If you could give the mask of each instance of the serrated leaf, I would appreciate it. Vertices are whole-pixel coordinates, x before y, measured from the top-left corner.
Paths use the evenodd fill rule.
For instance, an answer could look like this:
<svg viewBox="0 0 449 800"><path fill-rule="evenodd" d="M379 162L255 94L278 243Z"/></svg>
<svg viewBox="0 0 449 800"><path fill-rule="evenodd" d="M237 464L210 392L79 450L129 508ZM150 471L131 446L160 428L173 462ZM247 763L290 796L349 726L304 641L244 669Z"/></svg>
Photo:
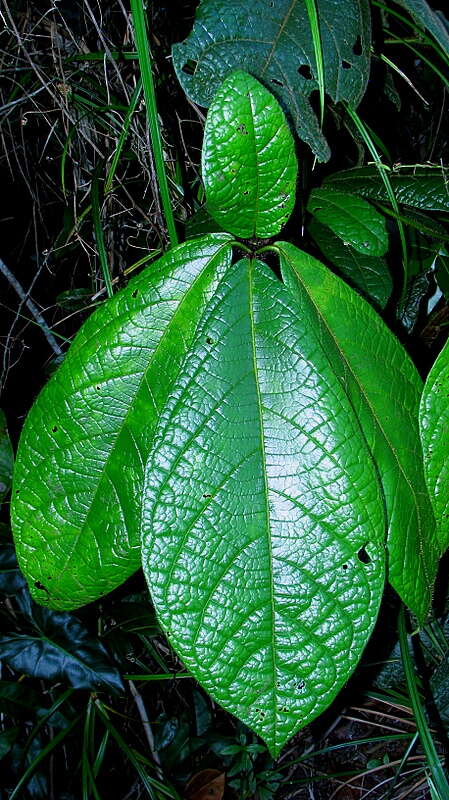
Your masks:
<svg viewBox="0 0 449 800"><path fill-rule="evenodd" d="M276 755L287 739L327 707L354 669L375 621L383 587L385 522L383 502L375 469L353 409L330 363L308 308L297 308L288 291L265 265L245 259L227 272L204 314L196 336L162 415L147 466L142 517L143 565L157 613L169 639L192 673L216 700L261 735Z"/></svg>
<svg viewBox="0 0 449 800"><path fill-rule="evenodd" d="M73 615L53 611L40 607L35 607L33 615L36 630L28 634L15 632L0 634L0 658L17 672L48 680L65 680L76 688L87 688L93 690L106 687L114 691L123 691L123 684L118 670L111 664L107 652L101 642L92 636L84 626Z"/></svg>
<svg viewBox="0 0 449 800"><path fill-rule="evenodd" d="M447 176L441 167L429 168L416 167L410 175L402 170L395 172L388 172L388 177L398 202L425 211L449 211L449 190ZM326 178L324 183L326 187L359 194L366 198L384 202L389 200L386 188L376 167L358 167L348 170L334 173Z"/></svg>
<svg viewBox="0 0 449 800"><path fill-rule="evenodd" d="M324 255L351 284L357 288L369 299L375 302L380 308L384 308L387 303L393 289L392 278L385 258L366 255L359 252L348 244L346 244L329 229L313 219L308 227L309 232Z"/></svg>
<svg viewBox="0 0 449 800"><path fill-rule="evenodd" d="M309 102L310 95L319 88L314 47L307 7L303 0L202 0L197 10L194 27L188 38L173 47L173 61L177 75L185 92L196 102L207 107L219 86L229 73L237 69L250 73L272 91L292 119L299 137L307 142L320 161L328 161L330 150L321 132L318 120ZM336 101L345 100L353 106L357 106L365 91L368 78L371 33L369 5L366 0L342 0L337 4L331 0L316 0L325 75L325 91Z"/></svg>
<svg viewBox="0 0 449 800"><path fill-rule="evenodd" d="M5 413L0 409L0 504L11 488L14 462L14 455L7 428Z"/></svg>
<svg viewBox="0 0 449 800"><path fill-rule="evenodd" d="M140 564L138 524L144 465L160 407L164 403L203 308L231 255L229 235L218 234L180 245L155 262L90 317L78 333L61 367L41 392L26 421L19 445L14 482L12 521L19 564L27 578L33 597L39 602L58 609L71 609L95 599L121 584Z"/></svg>
<svg viewBox="0 0 449 800"><path fill-rule="evenodd" d="M307 304L314 308L315 326L320 325L328 336L327 357L340 377L346 392L356 411L364 436L376 465L383 489L388 521L389 581L403 600L423 623L430 605L438 558L434 519L425 486L417 420L422 385L419 375L404 349L369 304L316 259L287 243L278 243L283 278L302 307Z"/></svg>
<svg viewBox="0 0 449 800"><path fill-rule="evenodd" d="M420 430L423 449L425 473L429 492L436 519L440 552L443 553L449 546L449 382L449 343L446 344L434 364L425 383L420 406Z"/></svg>
<svg viewBox="0 0 449 800"><path fill-rule="evenodd" d="M214 97L207 116L202 153L202 171L208 210L221 227L243 238L268 238L277 234L288 220L294 207L297 173L297 164L293 139L280 106L271 93L249 74L238 70L228 76Z"/></svg>
<svg viewBox="0 0 449 800"><path fill-rule="evenodd" d="M388 248L388 237L386 227L385 217L366 201L355 195L326 188L312 190L306 209L321 223L329 227L336 236L362 254L373 256L381 256L385 254Z"/></svg>

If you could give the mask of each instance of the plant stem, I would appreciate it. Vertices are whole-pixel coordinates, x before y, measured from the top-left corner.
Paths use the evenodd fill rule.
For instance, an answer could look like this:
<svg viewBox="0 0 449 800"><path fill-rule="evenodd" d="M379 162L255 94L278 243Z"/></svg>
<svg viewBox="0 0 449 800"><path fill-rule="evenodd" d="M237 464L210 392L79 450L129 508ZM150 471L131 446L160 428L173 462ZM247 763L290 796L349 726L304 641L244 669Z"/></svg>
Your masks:
<svg viewBox="0 0 449 800"><path fill-rule="evenodd" d="M135 39L142 79L147 115L147 119L150 135L160 196L169 238L171 244L176 245L178 241L173 212L171 205L163 153L161 133L159 128L158 115L153 76L151 51L147 31L146 17L143 6L142 0L131 0L131 10L134 28Z"/></svg>

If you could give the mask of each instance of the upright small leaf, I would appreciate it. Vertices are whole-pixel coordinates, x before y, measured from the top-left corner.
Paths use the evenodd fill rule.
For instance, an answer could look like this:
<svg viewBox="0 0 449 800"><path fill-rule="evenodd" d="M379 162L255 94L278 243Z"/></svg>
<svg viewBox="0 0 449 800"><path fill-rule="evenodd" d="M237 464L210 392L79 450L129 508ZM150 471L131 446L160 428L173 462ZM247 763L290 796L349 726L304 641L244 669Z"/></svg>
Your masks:
<svg viewBox="0 0 449 800"><path fill-rule="evenodd" d="M315 189L311 192L307 206L307 210L321 223L327 226L344 242L351 245L357 251L368 256L381 256L385 254L388 248L388 240L385 217L381 214L369 203L356 195L325 188Z"/></svg>
<svg viewBox="0 0 449 800"><path fill-rule="evenodd" d="M286 288L265 265L245 258L227 272L205 312L186 360L161 416L153 448L147 464L142 517L143 566L161 624L188 668L218 702L260 734L275 756L288 738L328 706L356 665L374 623L383 589L385 516L377 474L356 416L331 363L313 314L307 306L298 308Z"/></svg>
<svg viewBox="0 0 449 800"><path fill-rule="evenodd" d="M111 591L137 569L140 563L138 523L144 467L159 411L166 399L204 307L231 256L230 236L218 233L176 247L144 271L90 317L78 333L61 367L45 386L27 418L20 441L14 479L12 521L19 564L29 582L32 595L38 602L60 609L72 609Z"/></svg>
<svg viewBox="0 0 449 800"><path fill-rule="evenodd" d="M14 461L14 456L7 428L5 413L0 409L0 503L8 493L11 487Z"/></svg>
<svg viewBox="0 0 449 800"><path fill-rule="evenodd" d="M330 151L310 102L310 95L319 89L318 73L313 39L307 5L303 0L202 0L197 10L194 27L188 38L173 47L173 60L177 75L186 93L200 105L209 106L218 87L230 72L240 69L252 74L273 92L295 125L298 136L308 143L321 162L329 159ZM345 100L353 106L357 106L365 91L369 73L369 61L371 37L370 14L368 0L316 0L324 69L325 91L336 101Z"/></svg>
<svg viewBox="0 0 449 800"><path fill-rule="evenodd" d="M422 395L420 410L420 430L423 449L425 473L429 492L437 523L438 538L441 554L449 547L449 343L446 344L434 364L427 378Z"/></svg>
<svg viewBox="0 0 449 800"><path fill-rule="evenodd" d="M382 483L388 520L389 581L403 600L423 623L430 605L438 558L435 524L425 485L418 426L418 413L422 384L416 369L402 346L367 302L317 260L288 243L278 243L283 277L301 307L309 303L315 314L315 324L328 334L327 357L337 373L355 411Z"/></svg>
<svg viewBox="0 0 449 800"><path fill-rule="evenodd" d="M297 164L293 139L280 106L271 93L247 73L237 71L228 76L215 96L208 113L205 129L202 159L202 171L208 210L220 226L243 238L256 237L265 238L277 234L289 218L294 206L297 174Z"/></svg>

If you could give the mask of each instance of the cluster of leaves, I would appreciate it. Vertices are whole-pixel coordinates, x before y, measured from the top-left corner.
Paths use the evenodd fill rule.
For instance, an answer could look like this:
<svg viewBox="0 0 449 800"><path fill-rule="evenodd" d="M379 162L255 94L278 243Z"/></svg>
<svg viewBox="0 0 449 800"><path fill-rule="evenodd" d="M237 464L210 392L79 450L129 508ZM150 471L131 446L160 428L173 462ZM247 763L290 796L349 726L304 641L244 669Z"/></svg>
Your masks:
<svg viewBox="0 0 449 800"><path fill-rule="evenodd" d="M447 182L443 165L385 166L389 153L355 111L368 82L371 11L367 3L348 5L348 19L336 24L329 2L224 4L202 0L191 36L172 51L177 75L190 98L209 108L202 167L207 204L186 227L190 241L171 251L89 319L32 412L24 432L16 477L15 521L20 559L38 603L68 610L105 594L126 579L140 563L140 542L144 541L144 566L160 620L183 660L220 702L260 731L275 754L287 736L323 709L353 669L375 620L383 585L383 540L388 526L389 580L422 622L429 606L437 559L447 542L447 389L449 373L447 349L442 352L429 377L421 403L421 435L425 452L425 475L438 525L435 537L420 459L417 422L421 383L406 354L365 302L318 262L289 243L270 243L294 208L296 172L288 130L266 90L240 73L221 83L236 68L249 70L279 99L294 129L321 162L329 158L332 136L321 129L325 90L334 103L331 114L368 148L374 165L308 174L301 162L302 237L291 223L287 233L302 247L318 255L395 325L414 333L425 303L444 311L447 292ZM234 661L241 668L246 634L264 650L269 644L264 615L270 596L255 534L241 538L249 519L262 515L263 476L284 504L265 503L266 530L285 530L307 517L328 541L329 558L323 566L337 582L324 584L316 562L309 594L335 599L353 585L358 591L344 606L345 621L357 604L360 626L348 656L339 664L334 654L346 649L343 640L334 641L339 624L326 607L303 619L306 635L286 656L276 684L274 717L261 700L261 669L257 701L252 695L256 665L248 660L237 684L227 681ZM77 687L119 689L101 680L102 670L122 683L102 646L74 616L35 607L14 567L11 549L6 547L18 588L16 621L1 647L9 670L73 683L70 670L61 671L60 650L82 656L95 670ZM161 717L156 743L165 771L178 762L187 766L177 777L185 784L192 766L187 759L207 744L222 760L215 773L192 781L189 797L208 786L221 792L223 769L238 796L271 798L283 783L264 748L239 724L230 741L213 735L211 713L195 728L188 713L174 721ZM53 740L57 746L83 719L91 749L83 767L83 792L94 794L104 749L92 733L95 717L119 746L103 703L87 698L81 715L71 711ZM321 453L308 477L294 487L287 462L293 458L291 424L297 422L289 393L303 391L301 435ZM238 528L240 544L263 569L239 582L241 550L231 553L239 568L223 578L221 543ZM320 698L317 677L300 647L327 643L334 638L333 676ZM402 3L434 35L436 56L447 65L448 41L443 21L424 3ZM102 274L110 294L112 287L104 240L98 177L94 178L91 199ZM14 765L33 763L19 736L5 731L5 750ZM295 625L286 613L305 613L304 579L300 586L304 608L292 608L298 597L277 598L291 640ZM129 106L114 168L118 165L142 90L139 84ZM150 796L159 796L158 774L148 780L140 753L132 763ZM351 448L340 439L334 404L323 402L324 389L338 397L341 427L352 431ZM32 663L57 663L56 673L37 675L22 654L25 640ZM314 703L293 703L305 675ZM433 682L435 697L445 696L444 647L440 682ZM345 511L346 539L339 555L342 515L335 512L335 500ZM298 358L308 364L308 383L298 384ZM442 331L441 319L428 323L430 344ZM302 570L323 555L304 549ZM391 20L408 18L384 7L385 32ZM365 474L356 476L350 448L364 464ZM268 428L285 450L269 452ZM200 613L191 645L185 636L198 609ZM245 367L252 359L254 386L247 386ZM10 451L5 450L5 488L11 473ZM394 413L387 384L402 401ZM235 600L251 584L252 600L242 594L243 611ZM232 265L231 246L246 257ZM418 31L413 47L422 47L427 35ZM334 439L333 466L325 463ZM214 652L215 664L204 663L207 651ZM314 92L318 92L321 107L316 118ZM332 492L321 494L331 474ZM349 468L349 484L337 472ZM326 616L327 631L314 628ZM310 387L317 389L312 414ZM280 290L279 268L288 291ZM143 492L143 527L138 523ZM198 692L195 710L206 702ZM248 607L253 618L245 634ZM278 411L283 423L272 424ZM290 585L296 581L288 565Z"/></svg>

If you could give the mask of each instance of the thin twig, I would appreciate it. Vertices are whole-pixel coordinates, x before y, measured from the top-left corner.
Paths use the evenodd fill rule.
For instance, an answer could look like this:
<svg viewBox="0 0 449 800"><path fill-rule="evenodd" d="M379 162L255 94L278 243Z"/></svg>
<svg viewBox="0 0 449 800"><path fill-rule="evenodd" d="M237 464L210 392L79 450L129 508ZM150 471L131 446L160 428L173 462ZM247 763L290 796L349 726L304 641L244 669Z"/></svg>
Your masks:
<svg viewBox="0 0 449 800"><path fill-rule="evenodd" d="M159 778L162 779L163 775L160 759L155 747L154 738L153 733L144 702L142 697L136 688L133 681L129 680L130 691L133 696L138 711L141 718L142 723L148 744L151 755L157 767L157 773Z"/></svg>
<svg viewBox="0 0 449 800"><path fill-rule="evenodd" d="M0 258L0 271L14 289L24 304L25 304L39 326L53 351L57 356L62 355L63 352L44 319L36 306L25 291L17 279L2 260Z"/></svg>

